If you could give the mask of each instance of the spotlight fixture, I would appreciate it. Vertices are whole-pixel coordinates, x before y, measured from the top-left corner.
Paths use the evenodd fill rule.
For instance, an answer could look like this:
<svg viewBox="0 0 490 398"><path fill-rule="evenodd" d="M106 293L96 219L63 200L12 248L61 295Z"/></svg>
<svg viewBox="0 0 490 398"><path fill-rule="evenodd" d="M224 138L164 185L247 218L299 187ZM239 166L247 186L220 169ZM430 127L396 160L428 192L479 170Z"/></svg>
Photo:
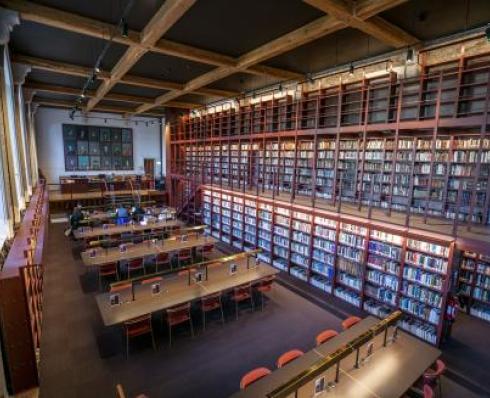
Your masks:
<svg viewBox="0 0 490 398"><path fill-rule="evenodd" d="M96 74L100 73L100 70L99 66L95 66L94 70Z"/></svg>
<svg viewBox="0 0 490 398"><path fill-rule="evenodd" d="M73 109L70 111L69 118L72 120L74 120L74 116L76 111L77 110Z"/></svg>
<svg viewBox="0 0 490 398"><path fill-rule="evenodd" d="M107 124L107 118L105 118L104 121L105 124Z"/></svg>
<svg viewBox="0 0 490 398"><path fill-rule="evenodd" d="M122 18L121 23L121 36L127 38L128 36L128 25L125 19L126 18Z"/></svg>
<svg viewBox="0 0 490 398"><path fill-rule="evenodd" d="M353 63L350 63L349 70L349 75L351 78L354 74L354 67Z"/></svg>
<svg viewBox="0 0 490 398"><path fill-rule="evenodd" d="M490 42L490 24L488 24L485 30L485 34L488 42Z"/></svg>
<svg viewBox="0 0 490 398"><path fill-rule="evenodd" d="M407 51L406 62L407 64L411 64L414 63L414 50L412 48L408 48Z"/></svg>
<svg viewBox="0 0 490 398"><path fill-rule="evenodd" d="M280 93L283 93L283 87L281 83L280 82L278 89Z"/></svg>
<svg viewBox="0 0 490 398"><path fill-rule="evenodd" d="M80 97L82 98L80 99L84 99L86 97L84 93L82 93Z"/></svg>
<svg viewBox="0 0 490 398"><path fill-rule="evenodd" d="M307 79L309 83L313 84L314 82L313 76L312 73L308 73L306 76L306 80Z"/></svg>

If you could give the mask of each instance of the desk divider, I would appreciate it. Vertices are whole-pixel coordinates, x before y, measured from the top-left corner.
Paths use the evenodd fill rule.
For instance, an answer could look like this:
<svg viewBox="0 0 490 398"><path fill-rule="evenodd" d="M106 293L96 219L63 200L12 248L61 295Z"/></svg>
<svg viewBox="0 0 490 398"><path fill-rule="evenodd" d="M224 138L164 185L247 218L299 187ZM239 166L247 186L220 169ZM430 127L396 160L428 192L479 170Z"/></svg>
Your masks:
<svg viewBox="0 0 490 398"><path fill-rule="evenodd" d="M173 270L162 271L121 281L115 282L110 284L110 292L114 292L118 291L118 288L131 284L131 295L134 301L135 297L134 287L138 283L143 284L144 281L151 279L168 275L177 274L183 271L187 271L188 275L188 285L191 285L191 272L197 268L205 268L205 280L208 280L208 266L216 264L224 264L234 260L245 258L247 259L247 270L250 270L250 257L254 256L259 253L260 253L261 249L255 249L257 250L243 252L235 254L193 264Z"/></svg>

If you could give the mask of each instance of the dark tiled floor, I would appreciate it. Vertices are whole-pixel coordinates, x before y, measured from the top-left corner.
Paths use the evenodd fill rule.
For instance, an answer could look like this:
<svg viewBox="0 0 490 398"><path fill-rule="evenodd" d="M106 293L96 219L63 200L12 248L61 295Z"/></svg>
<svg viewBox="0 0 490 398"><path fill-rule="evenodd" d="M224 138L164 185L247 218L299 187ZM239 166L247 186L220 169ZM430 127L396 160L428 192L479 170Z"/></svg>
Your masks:
<svg viewBox="0 0 490 398"><path fill-rule="evenodd" d="M158 352L152 351L148 340L142 339L134 345L133 353L128 361L124 356L121 332L118 328L103 328L94 299L95 275L86 275L76 250L72 249L73 244L63 236L63 225L50 225L46 262L43 336L41 350L41 387L40 394L42 398L73 397L113 397L116 383L123 383L130 398L142 392L153 398L226 397L238 389L239 381L242 374L254 367L263 365L272 368L277 357L283 352L292 348L307 350L313 346L314 335L326 328L340 329L340 318L351 312L352 307L338 304L329 298L322 300L329 305L316 305L311 297L307 299L280 285L275 288L264 312L243 311L238 321L228 311L227 322L223 328L219 322L213 322L203 335L198 324L198 335L192 340L184 330L179 333L172 348L168 348L166 334L162 332L158 319L154 320L157 336ZM462 386L449 379L444 386L444 397L477 397Z"/></svg>

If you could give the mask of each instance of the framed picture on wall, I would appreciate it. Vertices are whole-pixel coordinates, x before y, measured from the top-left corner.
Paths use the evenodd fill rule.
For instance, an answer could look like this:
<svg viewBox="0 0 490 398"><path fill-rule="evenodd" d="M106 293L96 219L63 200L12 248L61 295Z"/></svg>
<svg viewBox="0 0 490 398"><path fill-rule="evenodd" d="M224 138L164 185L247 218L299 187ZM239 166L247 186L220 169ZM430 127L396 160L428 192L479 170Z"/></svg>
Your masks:
<svg viewBox="0 0 490 398"><path fill-rule="evenodd" d="M88 141L77 141L77 154L80 155L88 155L89 150Z"/></svg>
<svg viewBox="0 0 490 398"><path fill-rule="evenodd" d="M122 129L122 142L125 143L132 143L132 130L130 129L124 128L126 129Z"/></svg>
<svg viewBox="0 0 490 398"><path fill-rule="evenodd" d="M111 140L111 133L110 128L100 128L100 141L105 142L110 142Z"/></svg>
<svg viewBox="0 0 490 398"><path fill-rule="evenodd" d="M89 144L89 154L92 156L96 156L100 155L100 151L99 142L94 142L90 141Z"/></svg>
<svg viewBox="0 0 490 398"><path fill-rule="evenodd" d="M89 140L92 142L99 142L99 128L97 127L89 127Z"/></svg>
<svg viewBox="0 0 490 398"><path fill-rule="evenodd" d="M71 125L63 125L63 136L64 140L76 140L77 138L77 134L75 126Z"/></svg>
<svg viewBox="0 0 490 398"><path fill-rule="evenodd" d="M111 170L112 168L112 162L111 157L108 157L104 156L102 157L101 158L101 169L104 170Z"/></svg>
<svg viewBox="0 0 490 398"><path fill-rule="evenodd" d="M132 129L101 126L94 126L72 125L66 124L62 126L62 132L64 145L65 163L65 171L88 170L133 170L133 134Z"/></svg>

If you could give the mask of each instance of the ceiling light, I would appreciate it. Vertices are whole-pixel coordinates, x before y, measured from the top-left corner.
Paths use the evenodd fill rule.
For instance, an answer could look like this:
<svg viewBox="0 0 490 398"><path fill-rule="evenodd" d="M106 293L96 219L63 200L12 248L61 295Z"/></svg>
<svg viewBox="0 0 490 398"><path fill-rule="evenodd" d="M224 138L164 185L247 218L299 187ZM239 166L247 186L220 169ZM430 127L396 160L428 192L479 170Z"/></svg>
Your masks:
<svg viewBox="0 0 490 398"><path fill-rule="evenodd" d="M83 92L81 95L82 100L83 99L85 98L85 94Z"/></svg>
<svg viewBox="0 0 490 398"><path fill-rule="evenodd" d="M354 74L354 67L353 63L351 63L349 69L349 75L351 78Z"/></svg>
<svg viewBox="0 0 490 398"><path fill-rule="evenodd" d="M127 38L128 36L128 25L125 19L123 18L122 17L121 24L121 34L122 36Z"/></svg>
<svg viewBox="0 0 490 398"><path fill-rule="evenodd" d="M96 74L100 73L100 70L99 66L95 66L94 70Z"/></svg>

